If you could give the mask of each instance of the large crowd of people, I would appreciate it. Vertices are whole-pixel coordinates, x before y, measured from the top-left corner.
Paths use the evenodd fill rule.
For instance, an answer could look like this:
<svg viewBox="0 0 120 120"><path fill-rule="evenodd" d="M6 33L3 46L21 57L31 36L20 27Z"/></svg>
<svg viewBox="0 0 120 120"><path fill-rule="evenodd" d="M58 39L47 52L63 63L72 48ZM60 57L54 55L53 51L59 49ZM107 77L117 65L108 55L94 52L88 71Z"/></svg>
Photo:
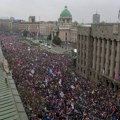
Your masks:
<svg viewBox="0 0 120 120"><path fill-rule="evenodd" d="M95 87L95 83L94 82L77 75L71 68L73 64L71 57L69 55L59 54L54 54L35 46L31 46L23 42L21 38L16 35L5 35L0 35L0 40L3 52L5 57L8 61L10 70L12 71L12 75L25 109L29 120L117 120L119 115L120 115L118 111L116 111L117 97L117 93L109 87L107 89L103 84L99 85L99 87Z"/></svg>

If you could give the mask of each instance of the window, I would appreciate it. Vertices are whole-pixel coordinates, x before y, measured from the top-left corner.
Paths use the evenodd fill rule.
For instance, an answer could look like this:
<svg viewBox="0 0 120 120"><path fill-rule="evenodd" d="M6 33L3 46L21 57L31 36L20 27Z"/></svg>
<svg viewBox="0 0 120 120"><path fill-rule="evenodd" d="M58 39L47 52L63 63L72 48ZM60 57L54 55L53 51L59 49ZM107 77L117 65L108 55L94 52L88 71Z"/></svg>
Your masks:
<svg viewBox="0 0 120 120"><path fill-rule="evenodd" d="M92 75L91 71L90 73L90 77Z"/></svg>
<svg viewBox="0 0 120 120"><path fill-rule="evenodd" d="M86 45L85 43L84 48L86 51Z"/></svg>
<svg viewBox="0 0 120 120"><path fill-rule="evenodd" d="M83 60L81 60L81 65L83 62Z"/></svg>
<svg viewBox="0 0 120 120"><path fill-rule="evenodd" d="M85 71L84 69L84 73L85 75Z"/></svg>
<svg viewBox="0 0 120 120"><path fill-rule="evenodd" d="M78 40L80 40L80 33L78 36Z"/></svg>

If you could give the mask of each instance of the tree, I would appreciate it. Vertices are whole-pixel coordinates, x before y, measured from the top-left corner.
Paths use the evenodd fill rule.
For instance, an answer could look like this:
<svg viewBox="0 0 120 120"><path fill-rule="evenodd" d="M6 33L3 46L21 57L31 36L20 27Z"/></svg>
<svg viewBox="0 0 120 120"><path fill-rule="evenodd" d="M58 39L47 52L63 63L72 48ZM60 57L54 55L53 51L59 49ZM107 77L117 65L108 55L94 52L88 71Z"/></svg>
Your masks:
<svg viewBox="0 0 120 120"><path fill-rule="evenodd" d="M23 36L26 37L28 36L28 31L26 30L23 31Z"/></svg>
<svg viewBox="0 0 120 120"><path fill-rule="evenodd" d="M53 39L53 43L57 45L61 45L61 39L57 36L56 35Z"/></svg>
<svg viewBox="0 0 120 120"><path fill-rule="evenodd" d="M51 35L52 34L48 35L47 40L51 40Z"/></svg>

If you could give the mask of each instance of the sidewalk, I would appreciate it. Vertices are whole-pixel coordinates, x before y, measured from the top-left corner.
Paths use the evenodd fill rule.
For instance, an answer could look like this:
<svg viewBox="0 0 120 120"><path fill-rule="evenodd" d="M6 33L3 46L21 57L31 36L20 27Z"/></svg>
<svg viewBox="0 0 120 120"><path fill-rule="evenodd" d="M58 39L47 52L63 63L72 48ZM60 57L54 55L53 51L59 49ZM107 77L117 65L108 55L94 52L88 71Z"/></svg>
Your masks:
<svg viewBox="0 0 120 120"><path fill-rule="evenodd" d="M23 106L20 98L15 85L14 82L14 81L11 76L7 76L6 72L9 72L9 69L7 69L7 63L5 62L8 62L4 60L4 57L1 50L1 46L0 48L0 120L28 120L28 119ZM3 68L3 60L5 65ZM6 71L5 73L4 68L5 66ZM5 81L5 78L7 78L7 81Z"/></svg>

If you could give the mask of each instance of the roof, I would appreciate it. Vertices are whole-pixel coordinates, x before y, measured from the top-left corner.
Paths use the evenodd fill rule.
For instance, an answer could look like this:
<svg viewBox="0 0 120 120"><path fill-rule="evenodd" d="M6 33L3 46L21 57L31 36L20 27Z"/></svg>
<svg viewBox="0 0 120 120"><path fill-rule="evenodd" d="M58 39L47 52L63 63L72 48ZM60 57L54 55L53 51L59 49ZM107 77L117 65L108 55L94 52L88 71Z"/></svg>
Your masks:
<svg viewBox="0 0 120 120"><path fill-rule="evenodd" d="M17 120L19 117L15 106L13 97L11 91L7 85L6 86L5 80L5 76L4 78L5 74L5 72L4 74L2 67L2 63L0 59L0 120L6 119L9 120ZM1 51L0 53L1 54ZM1 58L1 55L0 56Z"/></svg>
<svg viewBox="0 0 120 120"><path fill-rule="evenodd" d="M67 8L67 6L65 6L64 10L61 12L60 17L72 17L71 13L70 12Z"/></svg>
<svg viewBox="0 0 120 120"><path fill-rule="evenodd" d="M11 76L7 77L6 73L3 68L3 60L4 58L1 50L1 46L0 49L0 120L28 120L28 119L23 106L22 103L22 102L17 91L14 81ZM7 78L7 82L5 82L5 78Z"/></svg>

